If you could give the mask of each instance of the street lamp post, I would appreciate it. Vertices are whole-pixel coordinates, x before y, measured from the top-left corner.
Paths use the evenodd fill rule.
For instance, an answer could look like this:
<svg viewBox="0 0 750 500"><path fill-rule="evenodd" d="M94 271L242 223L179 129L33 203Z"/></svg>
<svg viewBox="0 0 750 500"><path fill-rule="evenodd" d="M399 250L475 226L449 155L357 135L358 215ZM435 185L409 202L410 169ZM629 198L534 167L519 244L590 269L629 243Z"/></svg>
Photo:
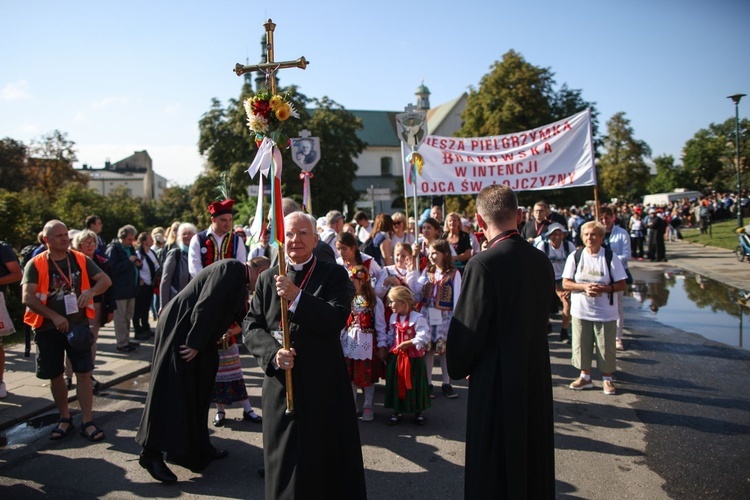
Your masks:
<svg viewBox="0 0 750 500"><path fill-rule="evenodd" d="M741 174L740 163L740 137L739 114L738 107L740 100L747 94L735 94L727 97L732 100L735 105L736 117L736 133L735 137L736 151L737 186L737 220L738 228L743 227L742 208Z"/></svg>

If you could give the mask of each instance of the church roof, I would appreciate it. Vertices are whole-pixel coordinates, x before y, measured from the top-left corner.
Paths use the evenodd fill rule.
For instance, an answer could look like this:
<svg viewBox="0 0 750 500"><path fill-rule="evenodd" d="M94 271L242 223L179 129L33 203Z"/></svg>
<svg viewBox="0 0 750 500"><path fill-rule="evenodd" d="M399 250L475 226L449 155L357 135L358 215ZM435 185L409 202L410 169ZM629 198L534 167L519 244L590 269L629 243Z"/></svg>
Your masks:
<svg viewBox="0 0 750 500"><path fill-rule="evenodd" d="M460 96L452 100L434 107L427 111L428 134L433 134L439 128L442 123L454 110L459 104L466 94L465 93Z"/></svg>
<svg viewBox="0 0 750 500"><path fill-rule="evenodd" d="M367 143L369 147L400 147L400 142L397 135L395 115L399 112L385 111L357 110L350 110L351 113L362 120L363 128L357 131L357 135L359 139Z"/></svg>

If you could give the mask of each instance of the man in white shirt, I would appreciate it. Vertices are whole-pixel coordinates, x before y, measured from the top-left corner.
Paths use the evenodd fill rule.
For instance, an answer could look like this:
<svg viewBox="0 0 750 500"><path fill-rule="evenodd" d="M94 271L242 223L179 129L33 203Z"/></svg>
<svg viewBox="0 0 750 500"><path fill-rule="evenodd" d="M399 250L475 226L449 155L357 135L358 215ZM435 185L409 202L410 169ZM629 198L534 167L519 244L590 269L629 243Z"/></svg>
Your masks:
<svg viewBox="0 0 750 500"><path fill-rule="evenodd" d="M357 225L356 234L355 234L360 243L364 243L370 236L372 229L372 225L369 220L367 216L364 212L360 211L355 214L354 219Z"/></svg>

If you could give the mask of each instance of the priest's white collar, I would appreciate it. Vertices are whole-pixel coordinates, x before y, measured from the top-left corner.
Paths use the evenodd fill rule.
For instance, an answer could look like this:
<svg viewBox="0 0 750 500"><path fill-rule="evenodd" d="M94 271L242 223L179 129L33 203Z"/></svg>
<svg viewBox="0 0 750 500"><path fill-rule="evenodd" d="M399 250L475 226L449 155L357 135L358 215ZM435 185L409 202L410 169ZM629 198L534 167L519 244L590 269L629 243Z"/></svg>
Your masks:
<svg viewBox="0 0 750 500"><path fill-rule="evenodd" d="M301 271L304 267L307 264L311 262L311 261L314 257L312 254L304 263L300 264L296 264L292 262L289 260L287 260L287 269L292 269L296 271Z"/></svg>

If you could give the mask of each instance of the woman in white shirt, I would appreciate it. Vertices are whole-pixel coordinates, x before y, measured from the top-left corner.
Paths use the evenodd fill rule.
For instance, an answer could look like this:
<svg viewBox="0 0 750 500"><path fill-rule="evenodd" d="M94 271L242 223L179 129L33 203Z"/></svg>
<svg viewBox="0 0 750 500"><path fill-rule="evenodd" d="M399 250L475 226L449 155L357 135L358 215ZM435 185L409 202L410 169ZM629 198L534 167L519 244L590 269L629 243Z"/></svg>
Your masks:
<svg viewBox="0 0 750 500"><path fill-rule="evenodd" d="M605 230L603 225L592 220L581 227L581 234L585 248L570 255L567 259L563 273L563 288L572 291L571 301L572 331L572 364L581 370L580 377L569 385L571 389L578 390L594 388L591 378L592 352L596 344L597 367L602 373L604 394L614 395L616 391L611 375L616 368L616 325L618 317L617 292L625 290L627 276L618 256L606 251L602 246Z"/></svg>

